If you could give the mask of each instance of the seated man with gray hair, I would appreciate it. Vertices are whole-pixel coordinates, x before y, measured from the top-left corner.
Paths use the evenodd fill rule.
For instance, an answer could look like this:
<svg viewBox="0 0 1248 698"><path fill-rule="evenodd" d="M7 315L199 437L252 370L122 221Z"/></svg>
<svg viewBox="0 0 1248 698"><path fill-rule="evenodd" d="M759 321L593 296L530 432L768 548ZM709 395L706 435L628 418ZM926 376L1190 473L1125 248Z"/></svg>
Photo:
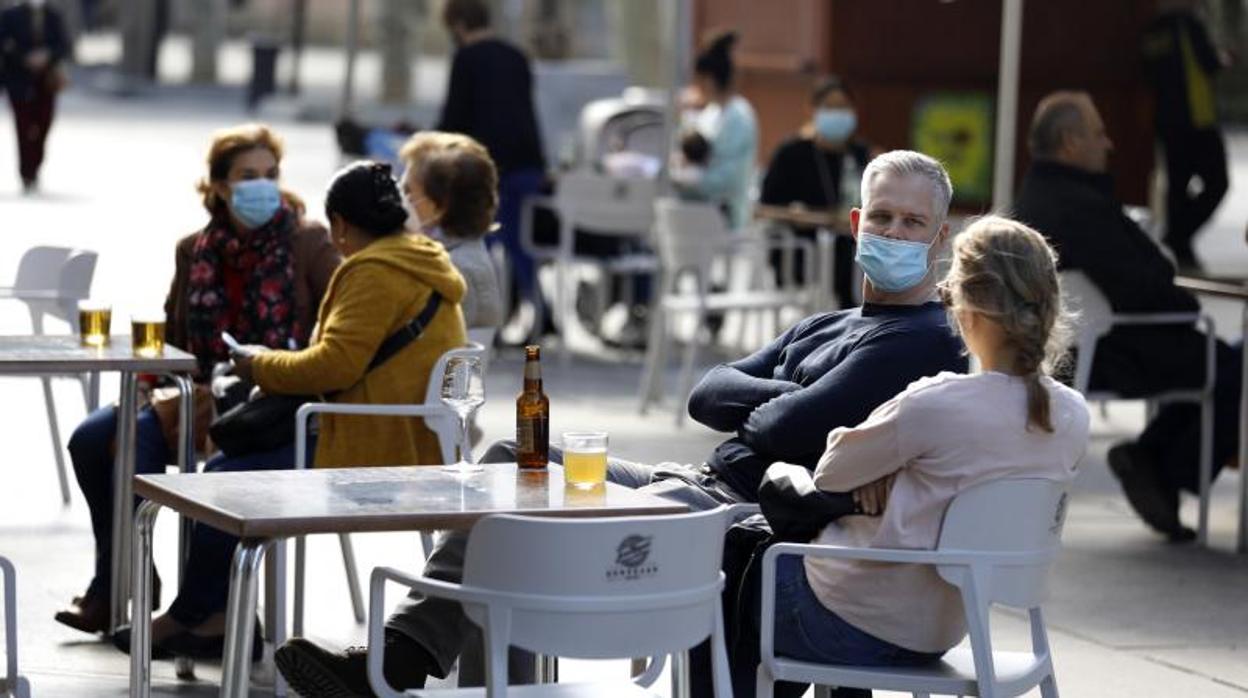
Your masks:
<svg viewBox="0 0 1248 698"><path fill-rule="evenodd" d="M862 177L862 207L850 213L857 244L857 261L864 271L863 307L817 314L800 321L763 349L743 359L712 368L693 391L688 407L691 417L715 430L733 433L699 465L646 465L611 458L607 476L613 482L684 502L696 510L755 500L765 469L779 460L815 469L831 430L855 425L915 380L945 371L966 372L967 361L936 295L936 262L949 235L947 216L953 188L941 163L913 151L891 151L871 160ZM422 687L426 675L445 676L462 650L480 651L480 639L457 603L412 595L388 621L384 673L393 687ZM331 652L299 637L280 648L276 661L291 685L303 694L305 686L319 695L369 695L363 649ZM459 532L442 536L424 568L426 576L459 582L467 536ZM515 461L515 443L495 443L481 459L484 463ZM533 663L512 662L512 681L531 678ZM473 669L468 661L461 663L461 685ZM562 462L562 452L551 447L551 462ZM854 508L851 494L844 495L847 512Z"/></svg>
<svg viewBox="0 0 1248 698"><path fill-rule="evenodd" d="M1058 91L1043 98L1036 109L1028 138L1033 161L1024 179L1015 206L1016 217L1045 235L1058 253L1059 270L1081 271L1099 289L1115 313L1185 313L1200 310L1198 299L1175 284L1175 267L1151 238L1122 211L1122 203L1115 197L1107 163L1112 144L1093 100L1087 92ZM1191 403L1163 403L1136 440L1115 444L1106 455L1111 470L1120 482L1129 503L1147 525L1173 542L1192 541L1196 533L1180 523L1179 491L1199 493L1200 409ZM1124 396L1147 396L1162 391L1198 387L1205 380L1206 335L1191 325L1118 326L1098 341L1090 377L1091 390L1112 390ZM1238 447L1241 350L1217 340L1215 364L1212 477L1234 457Z"/></svg>

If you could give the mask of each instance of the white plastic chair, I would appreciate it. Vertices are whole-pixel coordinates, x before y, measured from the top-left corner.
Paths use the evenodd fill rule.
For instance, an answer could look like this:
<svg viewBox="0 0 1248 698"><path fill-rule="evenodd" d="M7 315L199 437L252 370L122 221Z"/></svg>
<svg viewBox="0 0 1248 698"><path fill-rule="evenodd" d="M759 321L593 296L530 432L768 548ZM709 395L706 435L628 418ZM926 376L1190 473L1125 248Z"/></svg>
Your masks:
<svg viewBox="0 0 1248 698"><path fill-rule="evenodd" d="M744 237L732 233L718 208L710 204L662 198L656 201L653 237L660 263L660 282L652 315L640 396L640 413L645 415L650 404L661 401L664 369L672 332L669 324L676 318L693 316L694 332L684 349L677 395L680 401L675 412L676 425L682 425L685 412L682 408L691 390L693 368L700 345L709 341L708 314L735 311L758 311L774 314L777 332L780 325L780 312L788 306L809 310L813 282L814 248L811 242L791 235ZM759 273L765 270L768 250L779 249L788 255L799 249L803 251L806 285L775 289L741 289L711 292L709 276L713 265L718 261L745 255ZM692 276L694 287L691 292L682 289L681 280Z"/></svg>
<svg viewBox="0 0 1248 698"><path fill-rule="evenodd" d="M16 581L15 570L8 558L0 557L0 570L4 578L4 626L6 655L6 671L3 679L0 683L0 695L11 696L15 698L30 698L30 689L28 681L18 673L18 657L16 603Z"/></svg>
<svg viewBox="0 0 1248 698"><path fill-rule="evenodd" d="M1074 385L1090 402L1144 398L1134 397L1126 398L1110 390L1090 390L1089 386L1097 342L1116 327L1132 325L1194 325L1205 333L1207 342L1205 364L1207 368L1204 384L1193 388L1164 391L1147 396L1148 401L1175 401L1194 402L1201 407L1201 420L1199 467L1199 506L1198 541L1203 545L1207 544L1213 457L1214 384L1216 377L1216 332L1212 318L1199 312L1177 313L1142 313L1116 314L1098 288L1081 271L1061 271L1061 287L1067 303L1076 312L1075 347L1077 354Z"/></svg>
<svg viewBox="0 0 1248 698"><path fill-rule="evenodd" d="M1047 595L1049 569L1059 549L1068 493L1063 483L1037 478L1001 479L975 486L959 494L947 509L935 550L863 548L785 543L772 546L763 557L762 619L775 619L776 560L781 554L887 563L933 565L942 579L960 590L970 639L970 650L953 649L931 667L867 667L828 665L776 657L774 650L774 622L761 622L761 660L757 677L757 696L771 698L775 681L794 681L829 686L908 692L920 697L935 694L994 698L1020 695L1039 685L1043 698L1057 698L1058 694L1047 635L1040 608ZM1031 652L993 651L988 612L994 604L1027 610L1030 622L1032 645Z"/></svg>
<svg viewBox="0 0 1248 698"><path fill-rule="evenodd" d="M660 676L667 654L680 655L710 637L717 696L731 696L721 608L722 574L720 570L723 532L729 511L724 508L674 516L568 519L498 515L484 518L473 527L467 546L462 585L408 575L390 568L376 567L371 579L368 670L373 691L386 698L400 697L382 677L385 582L393 581L432 596L460 601L471 621L482 627L487 654L487 688L444 691L409 690L408 696L490 696L654 696L647 688ZM651 656L650 666L634 683L553 684L507 687L507 658L509 645L547 656L598 659Z"/></svg>
<svg viewBox="0 0 1248 698"><path fill-rule="evenodd" d="M535 260L555 263L556 280L553 312L556 327L564 335L560 347L560 360L568 359L567 336L570 320L574 315L574 289L570 288L570 270L574 264L592 264L601 266L605 272L604 281L613 275L652 273L658 268L654 255L646 253L629 254L609 259L575 255L575 238L578 227L599 234L647 241L653 220L657 184L654 180L637 178L614 178L583 169L564 173L560 176L554 198L536 197L526 200L522 214L521 243ZM532 224L534 208L539 205L553 206L560 219L558 246L538 245L534 239ZM543 321L539 307L536 326L541 328ZM600 299L607 294L598 293Z"/></svg>
<svg viewBox="0 0 1248 698"><path fill-rule="evenodd" d="M13 285L8 287L0 287L0 299L18 300L26 305L30 315L32 332L36 335L45 334L44 319L49 316L66 322L74 333L78 331L78 302L89 297L98 256L95 252L61 247L39 246L28 249L21 258ZM62 499L65 505L69 505L71 498L67 472L50 376L40 376ZM81 381L87 412L95 411L99 402L99 386L98 373L66 375Z"/></svg>
<svg viewBox="0 0 1248 698"><path fill-rule="evenodd" d="M449 350L440 357L433 367L423 403L407 405L308 403L299 408L296 416L295 469L304 469L309 465L306 450L308 421L313 414L422 417L426 426L437 435L444 464L456 462L456 448L462 449L466 459L472 461L471 444L462 443L458 417L454 411L443 403L440 397L440 390L449 359L453 357L485 357L486 348L474 342L465 347ZM364 603L353 546L349 534L339 534L340 543L354 615L358 624L365 621ZM293 631L296 636L303 636L305 599L306 540L301 536L296 538ZM432 534L421 533L421 542L426 556L432 549ZM277 603L281 609L285 607L284 598ZM274 642L279 643L283 639L274 634Z"/></svg>

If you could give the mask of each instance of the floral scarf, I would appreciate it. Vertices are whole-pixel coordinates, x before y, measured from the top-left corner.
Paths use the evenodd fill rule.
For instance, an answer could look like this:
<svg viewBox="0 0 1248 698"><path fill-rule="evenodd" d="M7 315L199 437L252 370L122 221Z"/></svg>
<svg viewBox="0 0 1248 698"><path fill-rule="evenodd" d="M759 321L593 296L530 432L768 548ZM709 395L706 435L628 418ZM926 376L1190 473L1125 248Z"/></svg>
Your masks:
<svg viewBox="0 0 1248 698"><path fill-rule="evenodd" d="M306 330L294 315L294 260L292 240L296 214L284 206L269 222L241 237L229 227L223 217L215 217L195 240L189 274L188 351L198 359L201 371L206 375L214 363L228 359L228 350L221 338L221 332L228 331L243 344L258 344L278 349L288 349L291 338L301 347L307 340ZM235 325L231 327L223 272L224 264L238 270L251 269L250 274L244 283L243 304L237 309Z"/></svg>

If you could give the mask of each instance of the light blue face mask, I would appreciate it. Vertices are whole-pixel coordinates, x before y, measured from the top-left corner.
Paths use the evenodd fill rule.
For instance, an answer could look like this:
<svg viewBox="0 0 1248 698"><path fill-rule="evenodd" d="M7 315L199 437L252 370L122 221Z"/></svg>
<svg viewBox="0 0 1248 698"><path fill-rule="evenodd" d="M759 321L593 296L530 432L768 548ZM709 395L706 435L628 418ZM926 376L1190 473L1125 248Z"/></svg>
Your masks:
<svg viewBox="0 0 1248 698"><path fill-rule="evenodd" d="M932 242L926 243L893 239L860 231L857 241L856 261L874 288L880 291L895 293L906 291L915 287L926 277L929 269L928 255Z"/></svg>
<svg viewBox="0 0 1248 698"><path fill-rule="evenodd" d="M815 111L814 125L816 133L825 140L836 143L845 142L854 131L856 127L856 115L853 110L846 108L820 108Z"/></svg>
<svg viewBox="0 0 1248 698"><path fill-rule="evenodd" d="M276 182L265 177L236 182L232 187L230 208L236 217L251 229L256 229L267 223L275 216L281 205L281 194Z"/></svg>

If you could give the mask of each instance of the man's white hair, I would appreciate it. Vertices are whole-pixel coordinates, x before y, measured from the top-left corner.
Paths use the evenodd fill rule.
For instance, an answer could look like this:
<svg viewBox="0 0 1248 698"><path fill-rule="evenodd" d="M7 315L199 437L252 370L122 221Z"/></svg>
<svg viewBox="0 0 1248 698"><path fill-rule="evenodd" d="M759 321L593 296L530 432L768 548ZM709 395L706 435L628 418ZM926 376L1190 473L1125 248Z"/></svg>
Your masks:
<svg viewBox="0 0 1248 698"><path fill-rule="evenodd" d="M861 199L865 207L869 199L869 186L876 176L883 174L892 176L919 175L927 179L932 185L934 197L933 208L937 223L943 223L947 217L952 196L952 185L947 172L939 161L929 156L915 151L905 150L894 150L882 154L871 160L864 171L861 184Z"/></svg>

